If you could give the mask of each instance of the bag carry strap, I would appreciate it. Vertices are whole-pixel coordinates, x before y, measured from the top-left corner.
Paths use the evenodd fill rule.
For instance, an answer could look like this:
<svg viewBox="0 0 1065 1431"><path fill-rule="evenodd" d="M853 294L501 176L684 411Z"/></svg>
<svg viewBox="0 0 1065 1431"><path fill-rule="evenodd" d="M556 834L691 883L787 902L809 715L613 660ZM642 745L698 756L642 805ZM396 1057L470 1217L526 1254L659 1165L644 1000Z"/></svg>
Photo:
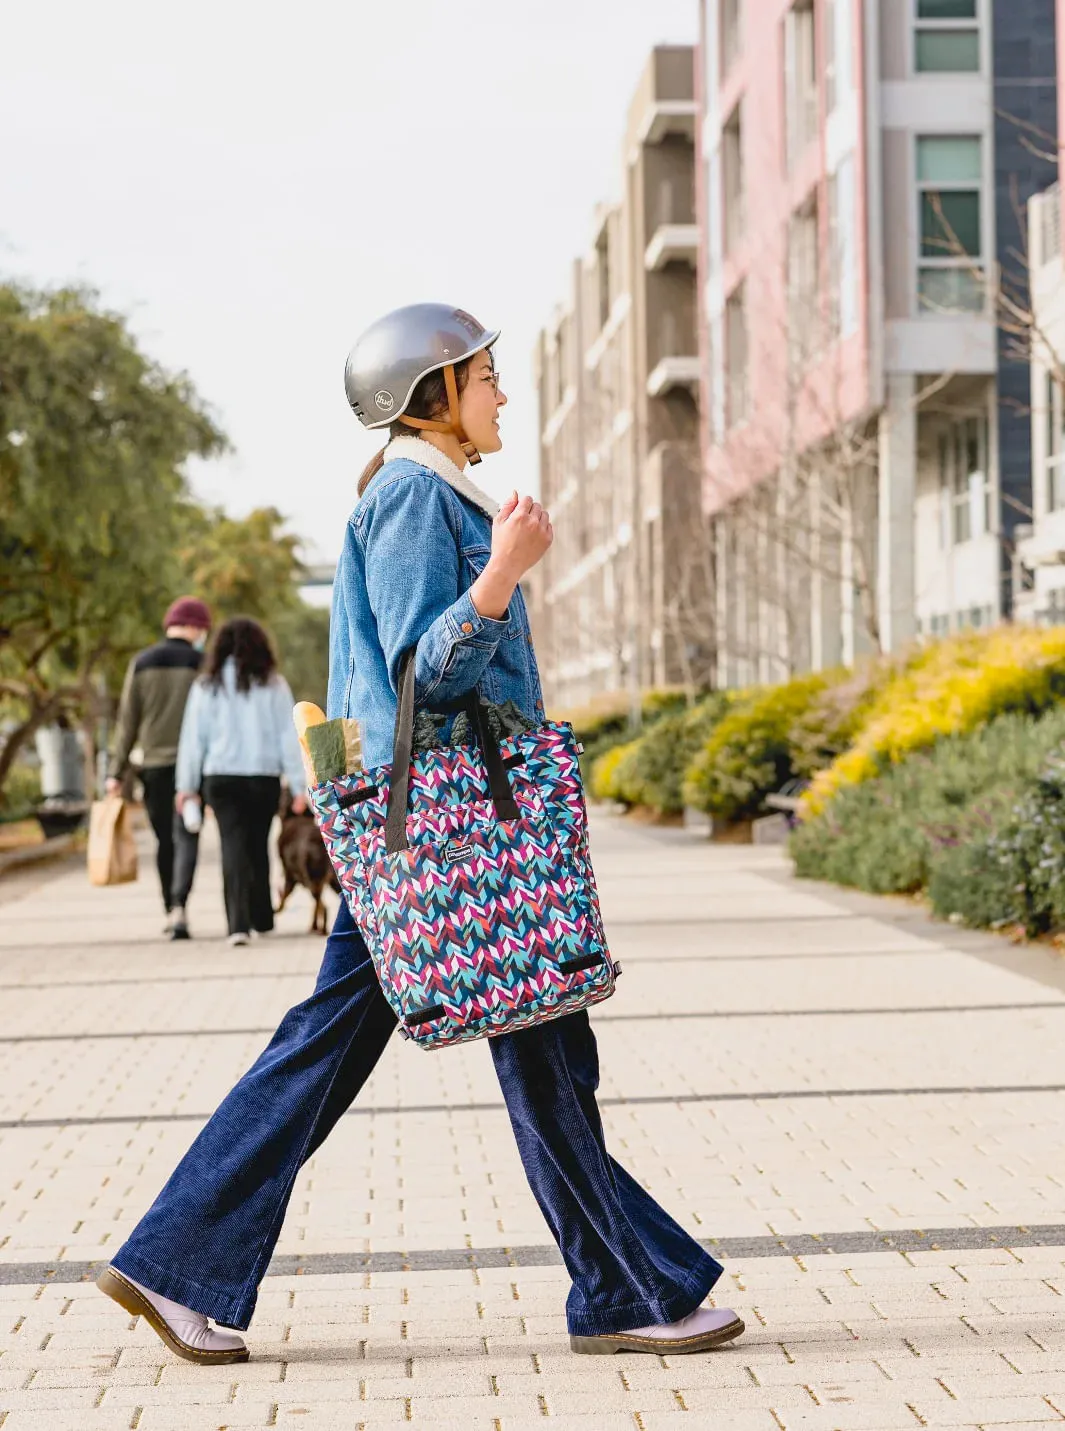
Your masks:
<svg viewBox="0 0 1065 1431"><path fill-rule="evenodd" d="M401 657L391 780L385 826L387 854L394 854L409 849L406 826L413 744L416 647L412 647ZM498 820L516 819L519 814L499 745L484 718L475 688L455 707L465 710L483 757L489 781L490 795Z"/></svg>

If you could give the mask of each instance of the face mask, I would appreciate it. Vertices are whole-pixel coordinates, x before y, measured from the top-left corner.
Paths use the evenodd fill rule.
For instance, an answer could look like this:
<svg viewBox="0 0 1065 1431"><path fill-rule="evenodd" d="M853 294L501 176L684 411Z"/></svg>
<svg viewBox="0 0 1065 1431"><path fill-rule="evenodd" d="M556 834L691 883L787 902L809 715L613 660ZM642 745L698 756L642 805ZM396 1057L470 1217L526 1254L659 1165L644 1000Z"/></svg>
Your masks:
<svg viewBox="0 0 1065 1431"><path fill-rule="evenodd" d="M194 648L200 652L204 651L206 647L208 639L208 632L199 632L192 643Z"/></svg>

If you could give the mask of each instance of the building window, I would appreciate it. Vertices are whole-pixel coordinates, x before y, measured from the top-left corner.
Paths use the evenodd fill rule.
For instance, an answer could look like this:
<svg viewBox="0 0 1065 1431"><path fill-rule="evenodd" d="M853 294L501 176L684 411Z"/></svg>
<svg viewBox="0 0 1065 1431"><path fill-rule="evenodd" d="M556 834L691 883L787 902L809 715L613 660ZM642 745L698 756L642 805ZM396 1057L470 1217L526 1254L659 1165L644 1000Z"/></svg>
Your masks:
<svg viewBox="0 0 1065 1431"><path fill-rule="evenodd" d="M818 101L814 12L812 0L800 0L788 13L785 19L784 48L785 85L786 157L787 166L790 171L817 133Z"/></svg>
<svg viewBox="0 0 1065 1431"><path fill-rule="evenodd" d="M974 73L980 70L980 35L977 20L976 0L916 0L914 43L914 66L917 73Z"/></svg>
<svg viewBox="0 0 1065 1431"><path fill-rule="evenodd" d="M988 477L988 432L986 418L972 417L952 424L939 435L938 446L939 475L943 518L940 539L943 545L958 545L984 535L990 530L990 485Z"/></svg>
<svg viewBox="0 0 1065 1431"><path fill-rule="evenodd" d="M744 285L740 284L727 300L725 317L726 359L726 423L731 428L745 420L748 412L748 338L745 305Z"/></svg>
<svg viewBox="0 0 1065 1431"><path fill-rule="evenodd" d="M1045 377L1046 389L1045 397L1047 428L1046 438L1045 489L1046 510L1050 512L1065 509L1065 397L1060 384L1049 371Z"/></svg>
<svg viewBox="0 0 1065 1431"><path fill-rule="evenodd" d="M917 138L917 179L920 232L919 236L918 301L920 309L941 312L982 312L985 306L985 281L982 267L981 178L981 140L973 136L937 135Z"/></svg>
<svg viewBox="0 0 1065 1431"><path fill-rule="evenodd" d="M793 362L801 362L818 349L821 325L821 302L819 222L819 211L816 192L809 201L791 217L788 228L787 251L789 354Z"/></svg>
<svg viewBox="0 0 1065 1431"><path fill-rule="evenodd" d="M720 38L721 72L722 77L726 76L740 53L742 45L742 0L721 0L720 11Z"/></svg>
<svg viewBox="0 0 1065 1431"><path fill-rule="evenodd" d="M833 331L844 338L854 332L857 326L857 255L855 205L854 156L846 155L828 181L829 256L832 268L831 281L831 318Z"/></svg>
<svg viewBox="0 0 1065 1431"><path fill-rule="evenodd" d="M935 614L925 620L922 624L925 633L933 639L937 639L950 633L950 619L948 614Z"/></svg>
<svg viewBox="0 0 1065 1431"><path fill-rule="evenodd" d="M1046 603L1040 615L1040 619L1047 625L1057 625L1065 623L1065 588L1055 588L1047 593Z"/></svg>
<svg viewBox="0 0 1065 1431"><path fill-rule="evenodd" d="M724 126L722 138L722 171L724 214L724 242L726 255L733 253L741 238L744 226L744 200L743 139L741 105L737 104Z"/></svg>
<svg viewBox="0 0 1065 1431"><path fill-rule="evenodd" d="M959 617L959 625L969 627L973 629L986 629L992 625L994 618L993 607L989 605L978 606L974 605Z"/></svg>

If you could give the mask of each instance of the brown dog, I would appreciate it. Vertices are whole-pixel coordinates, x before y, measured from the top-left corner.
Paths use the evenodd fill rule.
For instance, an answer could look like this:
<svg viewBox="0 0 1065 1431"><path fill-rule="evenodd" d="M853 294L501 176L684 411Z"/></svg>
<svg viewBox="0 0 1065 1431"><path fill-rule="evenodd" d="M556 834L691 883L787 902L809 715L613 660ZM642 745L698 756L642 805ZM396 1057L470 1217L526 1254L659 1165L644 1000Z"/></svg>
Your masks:
<svg viewBox="0 0 1065 1431"><path fill-rule="evenodd" d="M310 933L327 934L326 908L321 893L327 885L339 894L340 888L313 815L309 809L298 815L291 810L291 797L285 793L280 810L281 828L278 843L278 851L285 877L285 881L276 912L280 913L297 884L308 889L315 900Z"/></svg>

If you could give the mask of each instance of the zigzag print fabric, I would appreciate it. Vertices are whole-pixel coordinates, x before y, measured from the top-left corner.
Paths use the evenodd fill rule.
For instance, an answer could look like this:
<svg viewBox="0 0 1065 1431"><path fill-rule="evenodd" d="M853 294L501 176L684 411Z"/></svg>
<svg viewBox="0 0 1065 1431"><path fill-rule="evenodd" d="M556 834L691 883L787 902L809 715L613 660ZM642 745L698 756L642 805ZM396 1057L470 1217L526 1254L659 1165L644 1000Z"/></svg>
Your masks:
<svg viewBox="0 0 1065 1431"><path fill-rule="evenodd" d="M346 900L371 952L381 985L406 1035L422 1047L433 1048L507 1032L568 1013L607 998L614 990L616 971L607 948L589 851L586 812L576 744L570 725L551 722L500 743L519 818L498 820L480 750L474 746L452 746L420 752L412 762L407 817L408 849L389 855L384 834L391 772L387 766L319 784L310 791L311 801Z"/></svg>

